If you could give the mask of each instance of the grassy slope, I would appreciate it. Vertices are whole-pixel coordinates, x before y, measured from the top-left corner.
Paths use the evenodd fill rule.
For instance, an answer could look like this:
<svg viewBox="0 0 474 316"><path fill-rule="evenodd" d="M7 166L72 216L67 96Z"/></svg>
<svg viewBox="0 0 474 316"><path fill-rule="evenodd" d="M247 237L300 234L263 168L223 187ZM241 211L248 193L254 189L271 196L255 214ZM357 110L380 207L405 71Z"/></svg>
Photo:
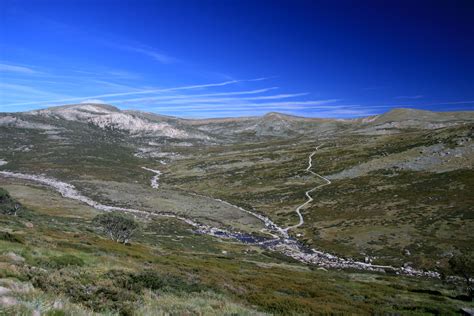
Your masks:
<svg viewBox="0 0 474 316"><path fill-rule="evenodd" d="M131 137L125 134L73 122L67 122L63 129L58 131L59 140L45 133L34 130L5 127L0 127L0 157L9 163L0 169L37 174L46 174L74 185L88 196L96 200L113 205L140 209L149 211L170 212L191 217L204 223L222 227L232 226L245 231L255 232L262 228L261 222L249 215L219 203L196 197L177 191L155 190L150 187L150 180L153 174L140 167L144 166L166 171L166 167L153 159L142 159L134 156L136 149L152 140L147 138ZM37 118L42 123L51 123L51 119ZM186 155L190 149L181 149ZM55 120L55 124L65 122ZM26 145L30 150L23 150ZM156 138L152 141L163 141Z"/></svg>
<svg viewBox="0 0 474 316"><path fill-rule="evenodd" d="M471 252L472 236L469 232L474 228L472 192L474 188L472 162L464 159L458 170L439 173L423 171L384 169L370 171L358 177L334 180L333 184L313 193L315 201L304 210L306 224L293 233L304 234L303 238L308 245L345 256L350 256L362 259L365 255L376 256L376 262L399 265L407 261L419 267L432 269L437 265L443 265L448 255L456 248L464 252ZM222 146L196 152L193 157L180 161L169 167L168 175L163 177L164 187L168 186L212 195L264 213L282 225L294 224L298 219L293 211L296 206L304 202L304 192L322 181L305 173L308 156L317 144L325 144L314 158L313 170L324 175L334 174L360 164L391 156L409 157L406 153L411 150L440 143L450 148L455 147L456 139L469 135L471 127L466 126L429 131L407 130L400 134L375 136L367 136L348 133L322 139L298 139L283 141L268 141L261 143Z"/></svg>
<svg viewBox="0 0 474 316"><path fill-rule="evenodd" d="M27 208L18 217L0 216L3 230L19 238L15 241L0 239L0 282L30 282L35 288L29 292L13 294L23 304L13 308L19 311L33 310L36 306L44 311L52 310L55 301L61 310L88 312L118 311L125 313L159 314L166 311L217 314L255 314L260 311L287 315L297 313L309 314L329 312L334 313L380 313L392 311L414 314L437 312L448 315L467 304L450 298L460 293L456 285L441 283L437 281L376 274L313 270L296 263L263 252L259 249L231 242L225 242L191 233L188 227L176 221L164 220L142 223L143 228L132 244L128 246L115 243L103 238L91 224L91 214L79 210L79 206L47 190L26 187L16 196L17 185L3 183ZM53 208L50 214L39 198L31 198L41 194L48 195L55 200L71 206L60 213ZM24 256L25 262L13 261L8 254L12 252ZM28 199L22 198L28 190Z"/></svg>
<svg viewBox="0 0 474 316"><path fill-rule="evenodd" d="M208 302L216 307L217 315L236 302L241 312L258 310L286 314L295 312L312 313L322 311L368 313L396 310L415 312L440 311L446 315L467 304L451 299L460 290L433 281L367 274L314 271L274 254L263 253L260 249L195 235L179 222L164 220L149 223L133 245L129 247L115 244L103 239L89 222L96 211L38 187L27 186L19 182L3 182L13 195L32 210L21 217L1 217L2 230L10 230L25 243L0 241L3 276L33 282L39 292L26 295L25 301L43 300L52 301L55 294L66 295L68 301L98 310L100 305L108 308L135 309L141 299L149 303L145 308L156 309L155 298L146 288L132 289L107 281L108 271L117 270L128 273L150 270L166 275L178 276L192 286L196 283L204 287L204 294L180 289L158 289L166 304L176 302L171 308L194 308L199 311L200 306L182 307L188 302ZM456 136L468 134L469 126L431 131L408 130L398 135L366 136L346 133L324 139L306 137L284 140L269 138L261 142L211 146L176 147L171 144L161 146L162 150L175 152L187 158L164 166L134 157L135 147L148 141L68 121L68 131L60 131L61 141L34 130L0 127L0 157L10 162L1 169L48 174L67 181L82 180L74 183L92 197L100 186L106 189L117 182L130 183L144 195L149 195L150 173L139 168L144 164L163 171L161 190L192 191L224 199L238 205L264 213L282 225L295 224L297 217L292 210L304 200L304 192L320 181L304 173L309 154L318 143L326 144L315 157L314 170L324 175L332 174L371 160L419 146L431 145L440 142L454 147ZM309 245L342 255L362 257L362 253L377 256L376 261L394 264L409 262L418 267L432 267L445 262L446 257L455 247L472 252L473 204L471 193L474 186L472 172L462 165L459 171L439 173L381 170L356 178L338 180L315 194L315 202L305 210L306 224L297 231ZM46 263L60 261L63 254L70 254L85 261L81 267L50 266ZM10 250L25 256L26 264L14 263L5 255ZM101 291L100 304L82 291L92 285L93 289ZM47 273L35 275L43 282L35 284L30 267L46 269ZM75 293L68 293L73 277L80 281ZM34 144L30 151L17 150L20 146ZM93 196L108 201L108 196ZM32 223L34 228L27 228L24 223ZM117 301L125 303L116 307Z"/></svg>

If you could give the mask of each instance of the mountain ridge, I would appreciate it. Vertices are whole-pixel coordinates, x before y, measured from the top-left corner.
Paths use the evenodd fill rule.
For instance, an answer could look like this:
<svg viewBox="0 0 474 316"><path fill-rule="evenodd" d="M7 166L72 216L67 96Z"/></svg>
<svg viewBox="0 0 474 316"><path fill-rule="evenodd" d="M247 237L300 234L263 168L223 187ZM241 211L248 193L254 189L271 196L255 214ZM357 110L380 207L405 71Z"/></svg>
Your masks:
<svg viewBox="0 0 474 316"><path fill-rule="evenodd" d="M111 112L121 112L133 114L150 115L165 119L177 119L190 122L195 121L211 121L246 120L262 118L266 119L305 120L329 120L346 121L357 120L372 117L395 117L399 116L403 118L409 115L421 116L425 117L430 116L434 116L453 115L457 116L466 114L473 115L474 111L458 110L460 111L435 111L404 107L393 108L383 113L379 114L360 117L348 118L327 118L303 116L274 111L268 112L262 115L250 116L209 117L203 118L186 118L178 116L166 115L158 113L137 110L127 109L122 109L111 104L99 103L81 103L77 104L69 104L47 107L35 110L15 112L0 112L0 113L19 114L19 113L35 115L41 113L54 112L68 110L79 110L95 112L99 109Z"/></svg>
<svg viewBox="0 0 474 316"><path fill-rule="evenodd" d="M402 129L412 128L421 129L433 129L455 125L468 121L474 121L474 111L444 112L436 112L406 108L396 108L382 114L358 118L344 119L305 117L276 112L269 112L261 116L194 119L184 118L134 110L122 110L112 105L95 103L83 103L50 107L31 111L10 113L0 113L0 126L12 126L35 129L51 130L57 129L59 125L66 129L69 121L124 133L134 136L153 137L163 137L179 139L193 139L200 142L217 141L238 141L244 138L281 137L285 138L300 135L315 135L332 134L342 132L372 134L394 133Z"/></svg>

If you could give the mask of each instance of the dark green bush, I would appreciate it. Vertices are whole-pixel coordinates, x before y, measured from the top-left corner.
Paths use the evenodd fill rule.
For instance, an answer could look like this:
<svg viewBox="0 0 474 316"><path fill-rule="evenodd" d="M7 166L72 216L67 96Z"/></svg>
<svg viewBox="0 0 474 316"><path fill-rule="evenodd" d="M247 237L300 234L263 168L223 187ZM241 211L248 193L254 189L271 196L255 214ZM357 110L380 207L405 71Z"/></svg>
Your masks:
<svg viewBox="0 0 474 316"><path fill-rule="evenodd" d="M198 283L194 282L189 282L177 276L169 275L161 275L154 271L145 271L135 274L131 275L131 283L138 289L146 288L152 290L161 290L173 292L198 292L202 291L206 289L206 287Z"/></svg>
<svg viewBox="0 0 474 316"><path fill-rule="evenodd" d="M174 276L166 274L162 274L156 271L150 270L138 272L131 272L119 270L112 270L105 273L97 275L81 269L64 269L66 270L42 272L35 270L29 271L29 280L35 288L39 288L46 292L67 295L72 302L81 304L98 312L114 311L124 315L133 315L133 307L145 290L150 290L159 292L178 293L186 293L206 291L211 288L195 282L189 281L179 276ZM57 265L59 262L62 267L67 263L73 263L78 258L72 259L73 256L68 255L59 257L51 258L52 265Z"/></svg>
<svg viewBox="0 0 474 316"><path fill-rule="evenodd" d="M63 255L55 257L46 257L36 258L33 260L33 264L46 268L55 269L59 270L66 267L73 266L79 267L84 265L84 261L82 259L70 254L65 254L67 255Z"/></svg>
<svg viewBox="0 0 474 316"><path fill-rule="evenodd" d="M23 209L22 205L12 198L6 190L2 188L0 188L0 214L9 215L18 215L19 212Z"/></svg>
<svg viewBox="0 0 474 316"><path fill-rule="evenodd" d="M10 199L10 195L9 195L8 191L0 187L0 202L2 202L8 199Z"/></svg>
<svg viewBox="0 0 474 316"><path fill-rule="evenodd" d="M106 233L109 238L117 242L127 244L137 229L138 225L132 217L116 212L112 212L110 213L100 214L94 218L94 224L98 225L104 233Z"/></svg>
<svg viewBox="0 0 474 316"><path fill-rule="evenodd" d="M130 273L114 270L116 271L109 271L106 275L106 277L114 281L117 287L124 288L139 293L146 289L157 291L157 290L169 292L184 292L188 293L193 292L198 292L206 290L209 290L209 287L195 282L190 282L180 277L171 275L164 274L151 270L134 273Z"/></svg>
<svg viewBox="0 0 474 316"><path fill-rule="evenodd" d="M10 242L20 243L24 243L24 239L21 237L4 231L0 231L0 240L2 240Z"/></svg>
<svg viewBox="0 0 474 316"><path fill-rule="evenodd" d="M47 311L45 315L48 316L66 316L66 312L62 311L63 310L54 309L52 310Z"/></svg>
<svg viewBox="0 0 474 316"><path fill-rule="evenodd" d="M46 292L66 295L72 302L81 304L97 312L104 312L113 311L118 312L122 315L132 315L134 302L138 301L138 296L133 292L110 284L109 279L104 275L95 275L78 270L77 271L65 270L50 272L41 272L36 270L29 272L29 280L35 288L39 288Z"/></svg>

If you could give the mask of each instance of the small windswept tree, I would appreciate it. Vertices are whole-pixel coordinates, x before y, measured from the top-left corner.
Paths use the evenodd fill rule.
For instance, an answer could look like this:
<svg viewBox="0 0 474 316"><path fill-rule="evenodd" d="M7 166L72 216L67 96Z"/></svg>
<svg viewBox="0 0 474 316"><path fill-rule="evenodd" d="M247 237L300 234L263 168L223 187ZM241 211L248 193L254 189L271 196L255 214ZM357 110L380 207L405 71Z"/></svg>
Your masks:
<svg viewBox="0 0 474 316"><path fill-rule="evenodd" d="M18 214L22 209L22 205L12 198L7 191L2 188L0 188L0 214L17 216Z"/></svg>
<svg viewBox="0 0 474 316"><path fill-rule="evenodd" d="M465 282L467 293L470 299L473 300L474 293L472 281L474 277L474 259L472 255L471 256L466 254L462 254L460 255L456 255L452 257L449 261L449 265L452 272L456 275L463 278Z"/></svg>
<svg viewBox="0 0 474 316"><path fill-rule="evenodd" d="M107 234L109 238L119 243L127 244L133 236L139 226L137 222L131 217L115 212L100 214L94 218L94 223L100 227L103 232Z"/></svg>

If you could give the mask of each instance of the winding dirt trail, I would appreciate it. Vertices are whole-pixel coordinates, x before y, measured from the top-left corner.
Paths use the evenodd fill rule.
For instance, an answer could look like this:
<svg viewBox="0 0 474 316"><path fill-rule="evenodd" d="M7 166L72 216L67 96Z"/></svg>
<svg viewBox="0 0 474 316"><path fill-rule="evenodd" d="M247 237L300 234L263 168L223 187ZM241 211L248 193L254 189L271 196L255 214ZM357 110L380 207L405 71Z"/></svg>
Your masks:
<svg viewBox="0 0 474 316"><path fill-rule="evenodd" d="M284 231L288 232L289 230L297 228L303 225L304 223L304 219L301 213L301 209L308 205L310 203L314 200L311 196L312 195L309 194L318 189L328 185L331 184L331 181L323 176L311 170L312 166L313 156L318 152L319 148L323 146L323 144L319 144L315 149L309 156L308 161L308 166L305 170L313 175L318 177L326 182L326 183L317 186L305 192L307 199L304 203L298 206L295 210L299 218L299 223L295 225L285 228Z"/></svg>

